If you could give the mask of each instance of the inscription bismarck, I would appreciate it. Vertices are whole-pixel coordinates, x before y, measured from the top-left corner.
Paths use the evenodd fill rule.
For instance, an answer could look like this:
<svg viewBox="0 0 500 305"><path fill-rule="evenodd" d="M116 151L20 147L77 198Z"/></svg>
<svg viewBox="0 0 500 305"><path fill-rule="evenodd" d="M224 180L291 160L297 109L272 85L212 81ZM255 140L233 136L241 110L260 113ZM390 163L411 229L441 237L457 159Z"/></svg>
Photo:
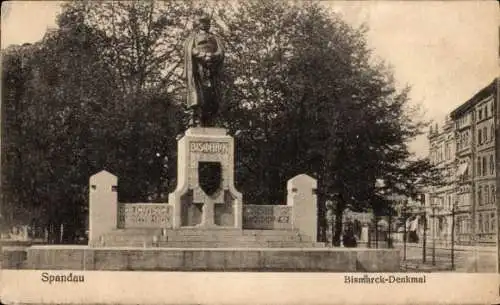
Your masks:
<svg viewBox="0 0 500 305"><path fill-rule="evenodd" d="M225 154L229 153L229 144L224 142L191 142L190 145L190 152L201 153Z"/></svg>

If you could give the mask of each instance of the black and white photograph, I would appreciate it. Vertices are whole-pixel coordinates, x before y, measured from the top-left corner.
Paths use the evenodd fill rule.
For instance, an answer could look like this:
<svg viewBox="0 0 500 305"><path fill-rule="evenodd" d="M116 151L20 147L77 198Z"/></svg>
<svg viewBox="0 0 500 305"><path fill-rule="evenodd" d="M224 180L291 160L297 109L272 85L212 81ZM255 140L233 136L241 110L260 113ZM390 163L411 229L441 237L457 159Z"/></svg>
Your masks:
<svg viewBox="0 0 500 305"><path fill-rule="evenodd" d="M349 289L392 289L434 286L433 296L440 296L436 277L493 275L490 296L498 296L500 188L500 105L498 4L493 1L201 1L10 1L2 3L1 38L0 267L4 280L0 288L2 304L37 302L18 298L26 285L75 290L105 277L200 276L205 281L220 274L228 282L241 276L284 277L328 277L346 293ZM250 299L260 291L247 291L249 304L271 301ZM466 295L478 282L470 279L472 287L454 287ZM85 299L95 304L104 300L91 293ZM191 295L193 304L207 300Z"/></svg>

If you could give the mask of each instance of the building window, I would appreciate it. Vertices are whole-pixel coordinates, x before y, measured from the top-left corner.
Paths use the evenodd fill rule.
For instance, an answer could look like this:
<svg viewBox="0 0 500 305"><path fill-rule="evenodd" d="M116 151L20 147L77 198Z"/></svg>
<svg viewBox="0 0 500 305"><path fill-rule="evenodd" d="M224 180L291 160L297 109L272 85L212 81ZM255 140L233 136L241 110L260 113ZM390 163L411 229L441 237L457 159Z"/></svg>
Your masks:
<svg viewBox="0 0 500 305"><path fill-rule="evenodd" d="M495 213L491 213L490 216L490 232L495 232L496 230L496 223L495 219L496 221Z"/></svg>
<svg viewBox="0 0 500 305"><path fill-rule="evenodd" d="M490 175L494 175L495 168L494 155L490 155Z"/></svg>
<svg viewBox="0 0 500 305"><path fill-rule="evenodd" d="M484 225L483 223L484 227L483 232L486 233L488 233L489 229L489 217L488 217L489 215L488 214L484 214Z"/></svg>
<svg viewBox="0 0 500 305"><path fill-rule="evenodd" d="M477 176L481 176L481 159L479 156L477 159L476 174Z"/></svg>
<svg viewBox="0 0 500 305"><path fill-rule="evenodd" d="M452 159L451 158L451 143L446 143L445 148L445 156L446 160Z"/></svg>
<svg viewBox="0 0 500 305"><path fill-rule="evenodd" d="M480 110L479 108L478 113L478 121L482 120L483 113L481 108Z"/></svg>
<svg viewBox="0 0 500 305"><path fill-rule="evenodd" d="M478 205L482 205L482 188L483 187L479 186L477 191L477 195Z"/></svg>
<svg viewBox="0 0 500 305"><path fill-rule="evenodd" d="M486 205L490 203L489 200L490 200L489 197L489 187L487 184L484 188L484 204L486 204Z"/></svg>
<svg viewBox="0 0 500 305"><path fill-rule="evenodd" d="M482 162L482 175L485 176L487 175L487 168L488 170L487 163L487 159L484 155L483 157L482 160L483 164Z"/></svg>
<svg viewBox="0 0 500 305"><path fill-rule="evenodd" d="M478 131L478 144L482 144L482 131L480 128Z"/></svg>
<svg viewBox="0 0 500 305"><path fill-rule="evenodd" d="M492 203L495 203L496 199L496 197L495 186L491 186L491 199Z"/></svg>
<svg viewBox="0 0 500 305"><path fill-rule="evenodd" d="M490 129L491 139L490 137L491 141L493 141L495 140L495 129L494 125L491 125L490 127L491 131Z"/></svg>
<svg viewBox="0 0 500 305"><path fill-rule="evenodd" d="M482 214L479 214L478 217L478 225L477 225L479 233L483 233L483 223Z"/></svg>
<svg viewBox="0 0 500 305"><path fill-rule="evenodd" d="M484 143L488 142L488 138L487 129L486 127L483 127L483 143Z"/></svg>

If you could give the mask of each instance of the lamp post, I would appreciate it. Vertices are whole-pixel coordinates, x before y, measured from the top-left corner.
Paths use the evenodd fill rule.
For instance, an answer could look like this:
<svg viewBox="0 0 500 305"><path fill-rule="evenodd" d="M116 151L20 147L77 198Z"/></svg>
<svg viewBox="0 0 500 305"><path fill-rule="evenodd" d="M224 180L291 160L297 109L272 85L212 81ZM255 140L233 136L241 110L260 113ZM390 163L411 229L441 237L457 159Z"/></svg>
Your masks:
<svg viewBox="0 0 500 305"><path fill-rule="evenodd" d="M452 219L451 236L451 270L454 270L455 268L454 248L455 238L454 233L455 235L455 215L456 201L454 201L452 205L451 215Z"/></svg>
<svg viewBox="0 0 500 305"><path fill-rule="evenodd" d="M436 217L435 213L437 206L436 204L432 204L432 212L433 226L432 224L433 232L433 237L432 256L432 265L434 266L436 265L435 256L436 244L435 246L436 240L436 222L435 217Z"/></svg>
<svg viewBox="0 0 500 305"><path fill-rule="evenodd" d="M422 262L425 263L426 261L426 252L427 228L427 218L426 211L425 200L423 199L425 195L422 195L422 199L423 207L422 205L423 211L424 226L423 231L423 238L422 257Z"/></svg>
<svg viewBox="0 0 500 305"><path fill-rule="evenodd" d="M391 233L392 219L392 210L389 210L388 217L388 229L387 246L388 248L392 248L392 241L391 237L392 231Z"/></svg>
<svg viewBox="0 0 500 305"><path fill-rule="evenodd" d="M405 199L403 203L403 211L404 229L403 243L404 247L403 256L404 261L406 261L407 247L406 248L407 238L407 215L406 211L407 205L407 200Z"/></svg>

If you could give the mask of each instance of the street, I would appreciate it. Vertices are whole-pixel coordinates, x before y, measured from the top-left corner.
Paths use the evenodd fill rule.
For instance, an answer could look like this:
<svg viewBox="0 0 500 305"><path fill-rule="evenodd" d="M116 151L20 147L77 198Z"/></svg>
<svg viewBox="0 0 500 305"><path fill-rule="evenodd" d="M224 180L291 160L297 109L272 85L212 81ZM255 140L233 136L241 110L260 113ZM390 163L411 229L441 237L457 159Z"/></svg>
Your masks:
<svg viewBox="0 0 500 305"><path fill-rule="evenodd" d="M423 250L421 244L406 244L406 260L404 253L404 246L401 242L394 246L401 250L402 271L406 271L447 272L452 271L451 256L451 248L436 247L435 254L435 265L432 264L432 245L426 246L426 262L423 264ZM492 247L478 247L476 251L471 247L457 247L454 252L455 262L454 272L470 272L489 273L496 272L496 249Z"/></svg>

